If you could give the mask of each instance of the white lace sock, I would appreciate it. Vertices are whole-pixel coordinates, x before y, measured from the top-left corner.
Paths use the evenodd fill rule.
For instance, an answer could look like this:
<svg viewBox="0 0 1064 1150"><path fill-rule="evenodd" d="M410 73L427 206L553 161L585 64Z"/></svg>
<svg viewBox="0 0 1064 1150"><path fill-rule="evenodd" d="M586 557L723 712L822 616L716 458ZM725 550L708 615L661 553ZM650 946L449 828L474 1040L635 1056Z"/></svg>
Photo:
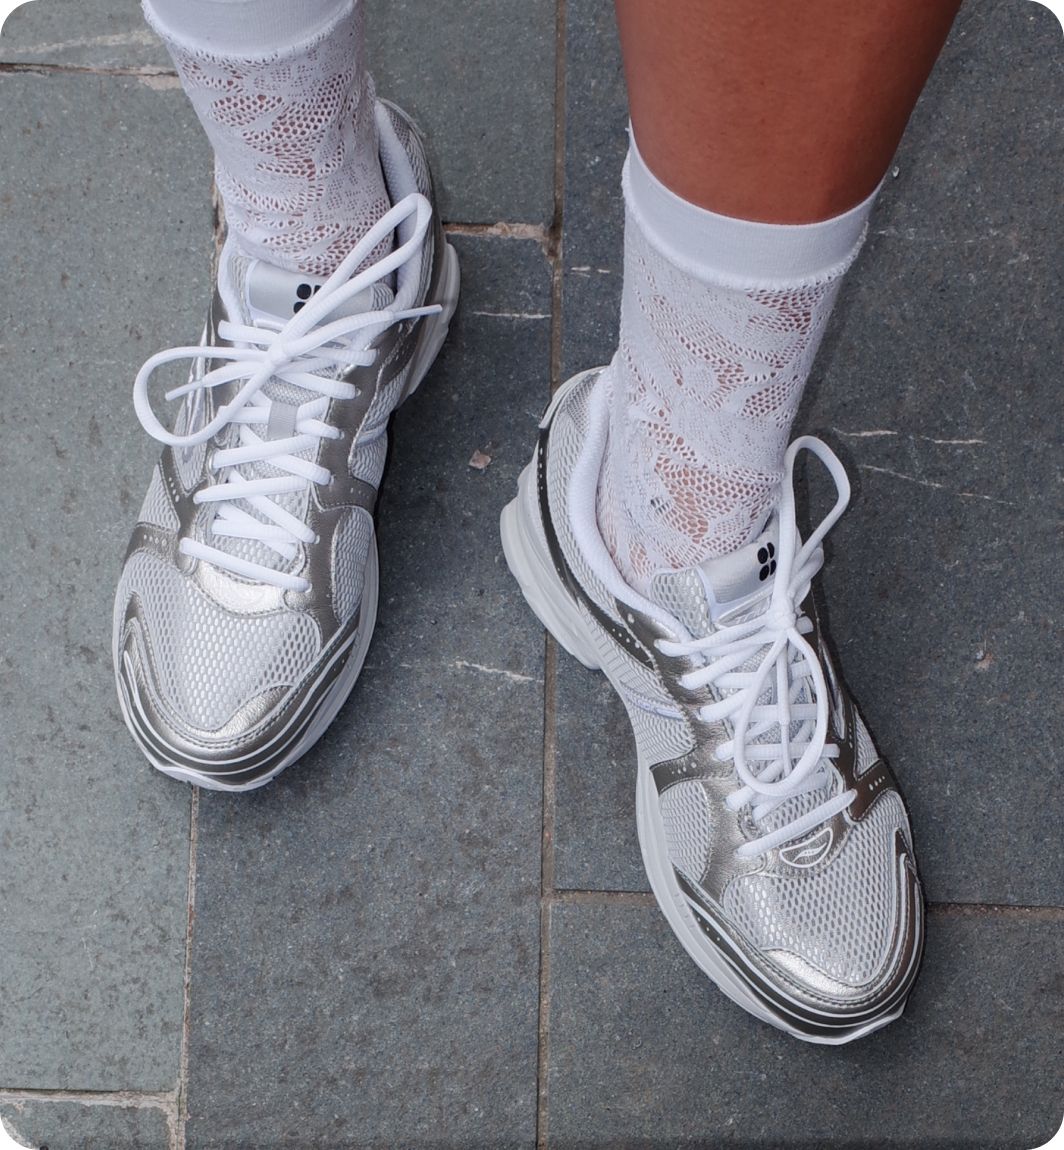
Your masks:
<svg viewBox="0 0 1064 1150"><path fill-rule="evenodd" d="M624 278L618 351L604 374L611 393L609 439L597 502L599 525L610 553L630 584L645 593L655 572L689 567L740 548L756 536L778 499L784 453L801 394L843 275L861 246L873 197L839 217L816 224L791 226L757 223L718 215L678 198L647 169L632 141L623 177L626 212Z"/></svg>
<svg viewBox="0 0 1064 1150"><path fill-rule="evenodd" d="M362 0L144 0L145 17L166 43L182 81L214 149L216 181L224 203L228 226L248 255L288 269L318 276L328 275L390 206L379 159L372 80L366 71ZM388 240L366 260L375 262L390 248Z"/></svg>

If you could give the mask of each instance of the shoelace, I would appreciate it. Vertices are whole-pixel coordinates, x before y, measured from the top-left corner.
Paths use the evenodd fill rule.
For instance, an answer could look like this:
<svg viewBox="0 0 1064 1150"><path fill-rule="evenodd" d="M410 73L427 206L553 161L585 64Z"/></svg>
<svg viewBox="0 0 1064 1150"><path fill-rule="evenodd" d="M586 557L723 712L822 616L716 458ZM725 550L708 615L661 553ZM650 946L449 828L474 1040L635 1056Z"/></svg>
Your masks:
<svg viewBox="0 0 1064 1150"><path fill-rule="evenodd" d="M373 365L378 352L365 346L375 335L395 323L440 312L439 304L398 310L390 307L324 321L338 308L419 255L433 211L427 198L415 192L399 202L371 228L304 307L277 332L225 321L218 324L218 335L234 346L176 347L151 356L140 369L134 385L134 407L144 429L157 440L174 448L203 444L231 425L239 425L239 445L214 451L207 466L222 476L219 482L197 491L193 502L217 504L209 529L212 535L257 540L289 562L296 557L300 544L315 544L319 539L306 523L274 502L273 496L301 491L309 484L328 485L334 479L330 471L298 455L322 440L341 438L342 432L324 420L331 399L350 400L360 394L357 386L319 373ZM183 360L228 362L166 393L167 401L243 379L245 383L203 428L183 436L172 433L156 417L147 393L152 373L163 364ZM190 538L180 539L181 553L259 582L303 593L311 588L308 580L255 563ZM260 391L274 377L318 396L299 405L290 437L264 440L253 428L268 426L272 404ZM353 274L373 249L412 215L416 221L411 235L401 246L357 275ZM249 479L241 474L241 466L266 462L284 475ZM243 500L263 518L255 517L235 504Z"/></svg>
<svg viewBox="0 0 1064 1150"><path fill-rule="evenodd" d="M822 540L845 510L851 491L843 465L825 443L812 437L800 437L787 450L779 519L778 565L765 613L745 621L724 625L706 637L682 642L658 641L662 653L703 659L705 664L681 677L680 683L691 688L713 685L721 699L700 709L704 722L731 720L733 738L720 746L717 756L733 760L740 787L725 800L734 812L749 804L755 824L791 797L825 788L830 779L824 761L838 757L838 746L828 743L828 689L820 660L805 636L813 630L812 621L798 610L823 562ZM836 483L836 503L799 550L792 471L799 452L809 450L821 460ZM755 857L798 836L849 806L854 796L843 791L779 828L741 845L736 852L741 858ZM778 741L760 741L778 729ZM753 659L759 658L755 669L748 668Z"/></svg>

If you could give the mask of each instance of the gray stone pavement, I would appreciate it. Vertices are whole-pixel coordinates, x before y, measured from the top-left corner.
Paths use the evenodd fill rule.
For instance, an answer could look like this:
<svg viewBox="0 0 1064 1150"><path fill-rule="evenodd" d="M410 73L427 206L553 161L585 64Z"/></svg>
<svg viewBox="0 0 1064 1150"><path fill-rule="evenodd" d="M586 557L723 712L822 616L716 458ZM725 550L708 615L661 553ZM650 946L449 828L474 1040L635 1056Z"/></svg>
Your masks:
<svg viewBox="0 0 1064 1150"><path fill-rule="evenodd" d="M37 0L14 13L0 38L0 254L8 276L0 364L0 714L0 1115L24 1143L56 1150L317 1147L1038 1147L1064 1115L1064 865L1060 829L1061 214L1061 29L1043 7L1023 0L970 0L909 129L820 358L800 422L841 451L856 485L851 511L835 533L823 590L843 667L910 801L931 909L926 968L902 1021L842 1051L801 1046L751 1020L706 984L673 939L647 890L633 828L633 754L622 711L603 682L546 643L505 572L495 530L552 383L611 354L621 270L618 176L625 145L623 79L607 0L394 0L369 7L377 87L415 112L429 135L465 286L453 337L425 386L397 418L379 528L384 598L365 676L332 730L301 766L252 796L199 795L150 771L127 738L114 702L108 648L112 583L154 452L131 412L130 382L144 355L198 332L213 250L210 158L188 105L132 0ZM466 464L477 447L493 457L484 473ZM808 477L814 510L825 493Z"/></svg>

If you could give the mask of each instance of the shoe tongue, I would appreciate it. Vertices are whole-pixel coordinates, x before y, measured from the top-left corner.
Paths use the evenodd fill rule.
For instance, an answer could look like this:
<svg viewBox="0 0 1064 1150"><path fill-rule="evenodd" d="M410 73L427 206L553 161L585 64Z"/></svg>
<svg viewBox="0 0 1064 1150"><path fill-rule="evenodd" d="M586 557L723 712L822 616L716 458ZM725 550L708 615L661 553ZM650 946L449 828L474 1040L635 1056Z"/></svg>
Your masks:
<svg viewBox="0 0 1064 1150"><path fill-rule="evenodd" d="M757 617L767 610L778 557L778 519L774 514L760 535L749 544L730 554L681 571L658 573L651 582L650 597L683 624L695 638L704 638L723 622L736 623ZM759 820L761 832L769 833L785 826L812 810L837 790L840 784L835 775L827 773L822 786L788 797ZM775 676L770 676L758 701L764 705L774 705L776 697ZM780 737L778 725L759 735L753 742L776 743ZM751 672L757 669L762 655L755 653L737 670ZM802 722L791 723L790 737L795 741L802 735ZM804 687L796 702L810 702L808 689Z"/></svg>
<svg viewBox="0 0 1064 1150"><path fill-rule="evenodd" d="M246 321L255 326L277 331L287 323L313 299L326 281L322 278L287 270L258 259L252 259L247 262L242 278L243 285L240 302ZM344 302L327 315L323 322L385 308L393 302L394 293L388 284L378 281ZM272 378L262 389L262 394L275 403L297 405L312 397L303 388Z"/></svg>
<svg viewBox="0 0 1064 1150"><path fill-rule="evenodd" d="M763 613L768 603L767 592L776 569L778 542L778 520L774 514L760 535L749 544L725 556L705 560L702 564L679 571L663 571L654 576L650 589L650 598L683 623L694 637L706 637L722 621L737 622Z"/></svg>
<svg viewBox="0 0 1064 1150"><path fill-rule="evenodd" d="M264 261L248 257L233 246L219 282L219 289L230 316L247 325L278 331L314 297L324 283L324 279L282 269ZM274 376L262 387L261 393L271 404L270 424L265 431L265 438L286 438L293 433L298 407L315 397L312 392ZM280 570L289 566L289 562L258 540L219 536L209 539L210 544L233 555L269 568ZM339 306L322 322L388 307L393 302L394 294L389 284L377 282ZM306 516L308 493L304 490L270 497L279 506L301 520ZM265 460L242 465L239 472L247 479L273 478L284 474ZM311 446L298 457L312 463L317 450ZM259 519L263 518L243 500L237 505ZM231 446L237 442L236 429L230 430ZM367 339L379 328L364 329Z"/></svg>
<svg viewBox="0 0 1064 1150"><path fill-rule="evenodd" d="M261 260L250 260L245 271L242 304L248 321L253 325L276 329L290 321L317 293L325 282L323 278L311 276L277 267ZM336 318L377 310L392 303L395 294L387 284L378 282L369 286L336 308L328 318Z"/></svg>

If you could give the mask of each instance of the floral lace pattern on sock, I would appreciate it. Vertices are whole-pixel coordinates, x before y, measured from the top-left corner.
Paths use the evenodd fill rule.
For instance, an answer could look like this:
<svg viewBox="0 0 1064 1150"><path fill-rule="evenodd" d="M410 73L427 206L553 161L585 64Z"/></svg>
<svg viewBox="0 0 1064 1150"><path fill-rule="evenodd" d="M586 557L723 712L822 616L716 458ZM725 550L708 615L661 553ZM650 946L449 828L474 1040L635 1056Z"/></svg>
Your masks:
<svg viewBox="0 0 1064 1150"><path fill-rule="evenodd" d="M390 206L379 161L373 84L365 69L362 4L358 3L312 40L273 56L242 58L216 55L170 40L167 45L188 94L214 148L216 179L225 207L228 224L247 253L288 269L314 275L327 276ZM387 241L366 260L373 263L389 249Z"/></svg>
<svg viewBox="0 0 1064 1150"><path fill-rule="evenodd" d="M629 215L625 233L625 261L619 348L607 372L612 391L609 439L598 499L599 523L607 546L621 570L637 589L645 592L655 571L688 567L735 550L754 538L777 500L785 450L802 391L837 293L842 274L818 282L767 289L742 289L703 282L675 266L652 246Z"/></svg>

